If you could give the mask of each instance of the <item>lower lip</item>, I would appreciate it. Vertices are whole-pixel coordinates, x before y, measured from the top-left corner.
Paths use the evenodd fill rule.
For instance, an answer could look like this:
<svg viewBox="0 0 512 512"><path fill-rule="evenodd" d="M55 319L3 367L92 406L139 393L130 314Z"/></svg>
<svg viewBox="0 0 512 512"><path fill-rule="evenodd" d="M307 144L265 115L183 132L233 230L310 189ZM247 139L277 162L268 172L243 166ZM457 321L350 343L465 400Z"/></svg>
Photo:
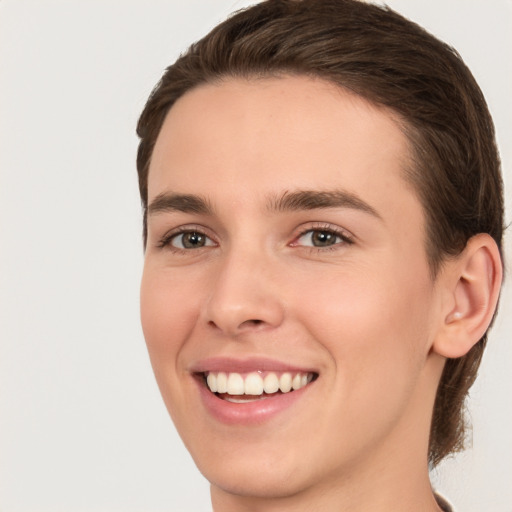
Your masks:
<svg viewBox="0 0 512 512"><path fill-rule="evenodd" d="M287 393L279 394L266 398L244 403L234 403L220 398L209 390L204 383L204 381L198 379L198 383L201 399L207 411L217 420L223 423L233 425L243 425L260 424L265 422L278 415L290 407L304 396L311 383L300 389Z"/></svg>

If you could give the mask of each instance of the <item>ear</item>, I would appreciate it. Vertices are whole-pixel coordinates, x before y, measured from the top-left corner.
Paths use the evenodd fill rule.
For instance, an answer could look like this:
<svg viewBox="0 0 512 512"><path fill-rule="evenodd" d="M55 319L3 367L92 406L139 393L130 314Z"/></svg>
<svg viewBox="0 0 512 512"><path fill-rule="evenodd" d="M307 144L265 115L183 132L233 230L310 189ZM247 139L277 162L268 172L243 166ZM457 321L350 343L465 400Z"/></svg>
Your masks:
<svg viewBox="0 0 512 512"><path fill-rule="evenodd" d="M498 301L503 273L503 267L497 244L489 234L478 234L469 240L464 251L456 258L448 261L446 270L441 278L447 293L442 312L442 324L432 346L433 351L447 358L457 358L466 354L483 336L491 323Z"/></svg>

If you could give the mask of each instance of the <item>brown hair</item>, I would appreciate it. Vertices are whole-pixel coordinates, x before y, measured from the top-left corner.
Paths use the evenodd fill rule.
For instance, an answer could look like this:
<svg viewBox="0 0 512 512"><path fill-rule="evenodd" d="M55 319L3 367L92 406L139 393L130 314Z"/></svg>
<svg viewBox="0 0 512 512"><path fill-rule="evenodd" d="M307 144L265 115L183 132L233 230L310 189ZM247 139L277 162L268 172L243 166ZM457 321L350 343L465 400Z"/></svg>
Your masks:
<svg viewBox="0 0 512 512"><path fill-rule="evenodd" d="M236 13L187 50L165 73L153 91L140 118L137 129L140 140L137 161L140 191L144 212L144 244L146 240L146 219L148 174L152 151L166 115L176 100L196 86L230 77L261 77L299 74L322 78L394 111L403 122L403 128L411 143L412 163L406 174L422 202L426 218L426 249L433 278L446 258L459 254L472 236L478 233L490 233L501 250L503 227L503 190L493 125L484 97L471 73L455 50L435 38L417 25L389 9L355 0L269 0ZM465 428L464 407L465 398L476 376L486 341L486 334L463 358L447 360L436 396L429 445L429 461L434 466L449 453L463 449Z"/></svg>

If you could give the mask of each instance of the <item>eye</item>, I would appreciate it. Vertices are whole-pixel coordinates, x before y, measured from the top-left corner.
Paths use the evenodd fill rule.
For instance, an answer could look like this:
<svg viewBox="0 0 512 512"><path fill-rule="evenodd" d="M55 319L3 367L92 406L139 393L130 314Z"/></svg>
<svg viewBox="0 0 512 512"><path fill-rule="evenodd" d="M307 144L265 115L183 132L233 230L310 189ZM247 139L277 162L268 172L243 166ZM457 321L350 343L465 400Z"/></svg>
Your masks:
<svg viewBox="0 0 512 512"><path fill-rule="evenodd" d="M351 244L352 240L346 235L331 229L310 229L302 233L296 240L293 245L320 248L327 248L336 246L343 243Z"/></svg>
<svg viewBox="0 0 512 512"><path fill-rule="evenodd" d="M174 248L184 250L193 249L197 249L209 246L213 246L216 244L207 235L198 231L190 230L171 235L164 241L163 245L169 245Z"/></svg>

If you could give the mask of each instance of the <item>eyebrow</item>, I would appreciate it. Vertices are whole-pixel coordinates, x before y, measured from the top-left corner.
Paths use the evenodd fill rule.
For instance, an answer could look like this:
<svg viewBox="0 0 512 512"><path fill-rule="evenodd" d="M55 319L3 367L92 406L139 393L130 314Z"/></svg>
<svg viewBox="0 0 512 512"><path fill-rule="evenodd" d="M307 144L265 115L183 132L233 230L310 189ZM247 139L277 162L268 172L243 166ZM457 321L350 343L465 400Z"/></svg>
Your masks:
<svg viewBox="0 0 512 512"><path fill-rule="evenodd" d="M161 193L154 198L149 205L147 210L149 215L166 212L173 212L194 213L207 215L211 215L213 210L208 200L201 196L190 194Z"/></svg>
<svg viewBox="0 0 512 512"><path fill-rule="evenodd" d="M346 208L358 210L371 215L381 220L381 215L369 204L353 193L343 190L330 190L326 191L308 190L291 191L287 191L280 196L271 198L268 203L268 207L270 211L283 212L290 211L309 210L335 208Z"/></svg>
<svg viewBox="0 0 512 512"><path fill-rule="evenodd" d="M336 208L347 208L361 211L382 220L381 215L369 204L353 193L343 190L318 191L314 190L300 190L292 192L288 190L279 196L270 196L267 202L267 209L272 212L284 212ZM213 209L208 199L202 196L191 194L161 193L152 200L147 210L149 216L157 213L172 212L193 213L205 215L213 215Z"/></svg>

